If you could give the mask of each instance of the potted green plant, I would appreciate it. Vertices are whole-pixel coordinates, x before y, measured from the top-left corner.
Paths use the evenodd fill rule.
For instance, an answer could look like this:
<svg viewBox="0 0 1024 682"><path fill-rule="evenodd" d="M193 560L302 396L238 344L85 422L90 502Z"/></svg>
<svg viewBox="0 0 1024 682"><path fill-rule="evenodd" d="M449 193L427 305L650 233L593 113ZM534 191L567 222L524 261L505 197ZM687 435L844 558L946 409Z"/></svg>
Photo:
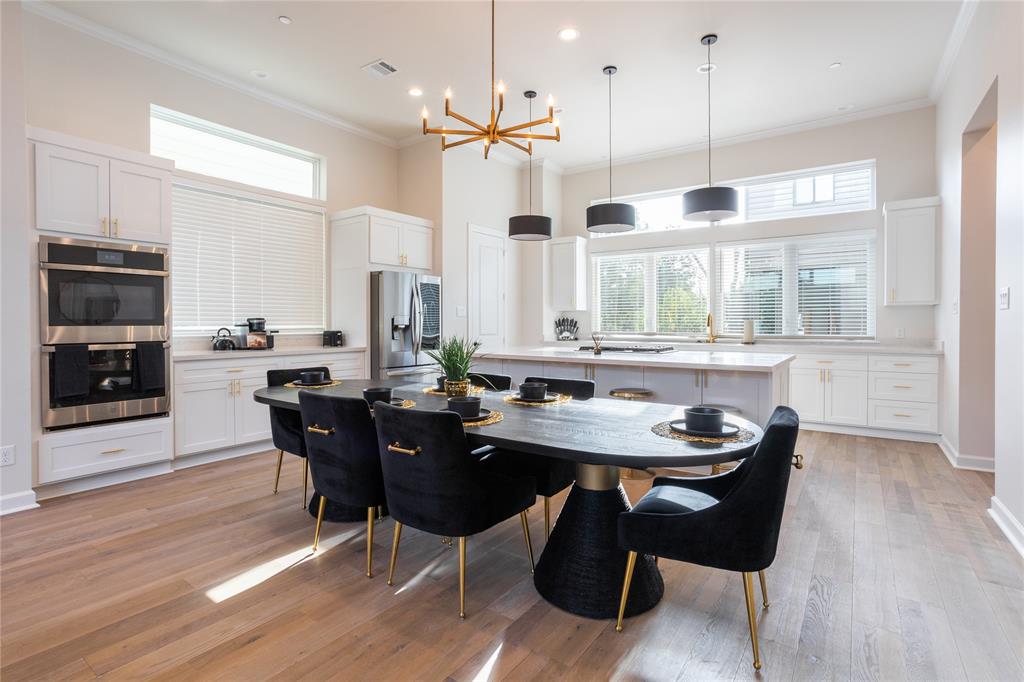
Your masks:
<svg viewBox="0 0 1024 682"><path fill-rule="evenodd" d="M444 384L446 394L451 397L468 396L470 389L469 374L472 364L473 356L481 345L479 341L472 341L459 337L442 338L438 349L425 351L427 355L439 365L446 378Z"/></svg>

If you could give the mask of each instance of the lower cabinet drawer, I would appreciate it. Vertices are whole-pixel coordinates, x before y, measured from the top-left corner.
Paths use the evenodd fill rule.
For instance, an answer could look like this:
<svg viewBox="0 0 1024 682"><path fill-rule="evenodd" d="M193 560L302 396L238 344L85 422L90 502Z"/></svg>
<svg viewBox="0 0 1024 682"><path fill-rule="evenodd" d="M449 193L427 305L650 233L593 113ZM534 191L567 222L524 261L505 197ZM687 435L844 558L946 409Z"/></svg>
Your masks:
<svg viewBox="0 0 1024 682"><path fill-rule="evenodd" d="M933 403L921 403L870 399L869 403L868 416L868 425L877 428L887 428L935 433L937 429L937 405Z"/></svg>
<svg viewBox="0 0 1024 682"><path fill-rule="evenodd" d="M888 371L906 373L938 374L938 358L934 356L917 355L913 356L889 355L879 355L871 354L869 361L869 371Z"/></svg>
<svg viewBox="0 0 1024 682"><path fill-rule="evenodd" d="M48 483L164 461L172 460L171 418L153 419L45 434L39 440L38 475L39 483Z"/></svg>
<svg viewBox="0 0 1024 682"><path fill-rule="evenodd" d="M290 357L286 358L284 366L292 369L306 367L328 367L332 378L346 378L355 379L364 377L364 352L352 353L340 353L323 356L310 355Z"/></svg>
<svg viewBox="0 0 1024 682"><path fill-rule="evenodd" d="M867 356L860 354L843 354L839 353L830 355L818 354L799 353L790 365L794 368L804 368L861 371L868 370Z"/></svg>
<svg viewBox="0 0 1024 682"><path fill-rule="evenodd" d="M918 374L887 372L869 372L869 397L873 399L922 402L937 403L937 375L929 374Z"/></svg>

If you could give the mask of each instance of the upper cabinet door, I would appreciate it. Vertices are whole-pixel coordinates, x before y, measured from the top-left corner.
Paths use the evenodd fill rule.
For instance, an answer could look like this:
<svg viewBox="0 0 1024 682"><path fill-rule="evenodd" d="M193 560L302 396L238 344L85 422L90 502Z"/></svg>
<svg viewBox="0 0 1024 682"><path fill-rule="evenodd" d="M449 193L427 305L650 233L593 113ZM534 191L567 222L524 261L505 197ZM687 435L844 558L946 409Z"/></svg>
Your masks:
<svg viewBox="0 0 1024 682"><path fill-rule="evenodd" d="M110 237L169 244L171 227L171 174L164 170L116 160L110 160Z"/></svg>
<svg viewBox="0 0 1024 682"><path fill-rule="evenodd" d="M109 236L109 176L110 160L104 157L46 144L36 143L36 229L67 232L100 237Z"/></svg>
<svg viewBox="0 0 1024 682"><path fill-rule="evenodd" d="M932 206L885 211L885 280L884 305L931 305L937 303L936 267L936 227L937 207Z"/></svg>
<svg viewBox="0 0 1024 682"><path fill-rule="evenodd" d="M388 219L371 216L369 234L369 262L384 265L402 265L402 223Z"/></svg>
<svg viewBox="0 0 1024 682"><path fill-rule="evenodd" d="M428 271L432 269L432 255L433 229L417 225L404 225L402 237L402 251L405 266Z"/></svg>

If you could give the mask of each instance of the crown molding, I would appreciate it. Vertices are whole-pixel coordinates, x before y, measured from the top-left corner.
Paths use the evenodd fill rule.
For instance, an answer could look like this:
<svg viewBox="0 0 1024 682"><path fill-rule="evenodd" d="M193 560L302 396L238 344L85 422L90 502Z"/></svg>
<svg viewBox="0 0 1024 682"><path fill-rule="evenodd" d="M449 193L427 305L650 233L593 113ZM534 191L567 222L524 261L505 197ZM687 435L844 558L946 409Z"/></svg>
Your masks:
<svg viewBox="0 0 1024 682"><path fill-rule="evenodd" d="M835 126L867 119L933 106L933 102L928 97L904 102L818 119L716 139L713 144L714 148L729 146L792 134L805 131ZM613 167L626 165L708 149L705 141L618 158L612 163ZM603 161L574 166L564 169L563 174L569 175L609 168L607 161Z"/></svg>
<svg viewBox="0 0 1024 682"><path fill-rule="evenodd" d="M26 11L92 37L224 87L232 89L270 104L391 148L398 148L399 144L393 139L344 120L339 117L281 96L220 73L190 60L96 23L72 13L54 6L43 0L28 0L22 3L22 8Z"/></svg>
<svg viewBox="0 0 1024 682"><path fill-rule="evenodd" d="M981 0L963 0L960 7L952 29L947 41L929 91L929 96L933 103L937 101L945 85L965 38L980 1Z"/></svg>

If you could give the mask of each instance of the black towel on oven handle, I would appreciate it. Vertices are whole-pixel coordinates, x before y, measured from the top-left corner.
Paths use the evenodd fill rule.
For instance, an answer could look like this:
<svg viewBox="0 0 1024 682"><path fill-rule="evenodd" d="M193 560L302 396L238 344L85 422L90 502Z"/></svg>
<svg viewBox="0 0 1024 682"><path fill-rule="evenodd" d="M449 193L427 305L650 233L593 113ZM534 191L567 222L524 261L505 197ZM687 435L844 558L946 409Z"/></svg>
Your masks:
<svg viewBox="0 0 1024 682"><path fill-rule="evenodd" d="M165 389L166 387L164 348L163 342L138 342L135 347L135 355L133 365L133 387L136 391L147 392Z"/></svg>
<svg viewBox="0 0 1024 682"><path fill-rule="evenodd" d="M89 366L89 352L87 344L61 344L54 348L53 369L51 374L52 396L53 400L61 400L82 397L88 395L90 387Z"/></svg>

